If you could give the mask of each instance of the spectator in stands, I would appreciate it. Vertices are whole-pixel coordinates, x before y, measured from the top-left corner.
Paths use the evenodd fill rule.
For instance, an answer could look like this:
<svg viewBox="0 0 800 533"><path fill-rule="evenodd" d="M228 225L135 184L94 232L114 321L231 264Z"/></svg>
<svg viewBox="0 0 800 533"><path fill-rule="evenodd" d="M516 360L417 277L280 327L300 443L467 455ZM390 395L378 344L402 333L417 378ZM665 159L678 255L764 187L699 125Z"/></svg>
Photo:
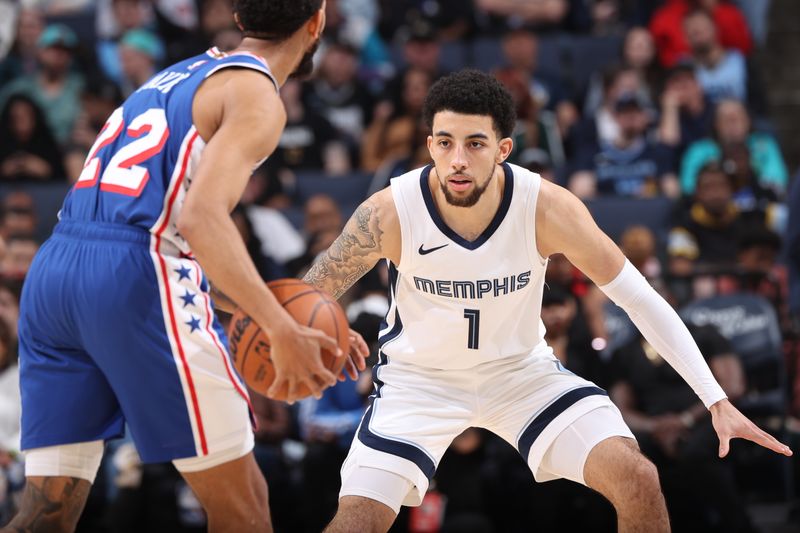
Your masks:
<svg viewBox="0 0 800 533"><path fill-rule="evenodd" d="M0 63L0 88L17 78L34 75L38 66L38 41L44 28L44 20L40 11L33 8L23 8L18 12L16 37L9 53Z"/></svg>
<svg viewBox="0 0 800 533"><path fill-rule="evenodd" d="M343 216L339 207L333 198L324 194L316 194L307 200L304 206L304 226L303 228L305 235L310 236L322 231L331 230L341 230L344 224Z"/></svg>
<svg viewBox="0 0 800 533"><path fill-rule="evenodd" d="M601 386L605 386L606 378L599 354L592 346L593 337L583 316L580 311L576 297L566 288L556 284L547 286L543 294L541 318L546 330L545 338L549 346L553 348L554 354L563 366L569 370Z"/></svg>
<svg viewBox="0 0 800 533"><path fill-rule="evenodd" d="M647 197L663 194L670 197L677 197L679 190L676 177L673 170L671 150L662 144L650 141L646 136L649 120L647 104L638 93L622 93L614 103L613 117L619 126L619 135L611 142L601 142L597 145L589 145L576 157L573 172L569 180L569 189L582 198L589 198L599 195L609 195Z"/></svg>
<svg viewBox="0 0 800 533"><path fill-rule="evenodd" d="M652 37L647 29L641 26L632 28L626 33L621 52L621 66L626 69L631 69L638 74L638 84L637 88L629 87L626 90L637 90L651 103L656 100L656 96L662 81L662 71L656 61L654 43ZM590 80L583 107L585 115L589 116L594 115L603 104L606 96L606 85L607 79L605 73L595 73ZM612 67L611 72L615 72L619 67Z"/></svg>
<svg viewBox="0 0 800 533"><path fill-rule="evenodd" d="M787 200L787 204L789 208L789 220L785 237L785 248L787 259L787 265L790 275L790 289L789 300L790 310L794 318L795 331L800 333L800 179L795 175ZM800 394L797 395L798 403L800 403Z"/></svg>
<svg viewBox="0 0 800 533"><path fill-rule="evenodd" d="M118 50L121 69L120 87L124 98L126 98L157 73L159 63L163 58L163 51L161 41L152 33L143 29L135 29L127 32L119 42Z"/></svg>
<svg viewBox="0 0 800 533"><path fill-rule="evenodd" d="M505 68L495 71L494 75L510 93L516 106L517 123L513 134L514 148L509 160L518 164L520 153L529 148L537 148L544 151L551 160L553 154L560 155L564 153L557 127L552 123L541 119L539 105L532 97L522 75L518 70L511 68Z"/></svg>
<svg viewBox="0 0 800 533"><path fill-rule="evenodd" d="M760 183L753 168L750 149L746 143L742 142L725 144L721 148L721 165L724 171L733 177L736 189L734 193L734 200L738 208L742 211L759 211L770 214L777 214L776 205L778 201L778 196L775 190Z"/></svg>
<svg viewBox="0 0 800 533"><path fill-rule="evenodd" d="M658 467L673 527L677 531L753 531L752 526L734 482L730 463L716 460L717 442L708 412L681 378L644 339L637 335L633 341L614 352L609 370L612 377L612 385L608 392L636 437L642 450ZM745 379L741 364L729 343L711 326L698 327L688 326L714 375L731 401L735 402L745 393Z"/></svg>
<svg viewBox="0 0 800 533"><path fill-rule="evenodd" d="M554 109L556 104L564 99L556 80L547 79L537 75L538 57L538 40L532 31L520 28L504 34L502 42L503 57L508 67L516 71L523 79L536 105L540 108Z"/></svg>
<svg viewBox="0 0 800 533"><path fill-rule="evenodd" d="M422 104L432 82L430 75L421 69L413 68L406 71L403 80L403 91L400 101L393 104L382 102L375 107L372 122L365 133L363 139L361 168L365 171L373 172L384 163L393 159L400 159L412 156L421 144L419 139L428 137L421 121Z"/></svg>
<svg viewBox="0 0 800 533"><path fill-rule="evenodd" d="M737 50L727 49L719 42L713 17L703 10L698 9L689 12L684 18L683 26L690 49L690 57L694 61L698 79L706 95L715 103L726 98L732 98L744 102L748 101L748 77L748 68L744 55Z"/></svg>
<svg viewBox="0 0 800 533"><path fill-rule="evenodd" d="M39 182L65 179L65 171L62 153L50 130L43 112L33 100L24 94L14 94L6 102L0 114L0 182L29 181Z"/></svg>
<svg viewBox="0 0 800 533"><path fill-rule="evenodd" d="M710 160L721 160L721 146L745 143L750 150L750 162L760 185L771 188L780 194L785 191L788 181L788 173L779 147L775 139L770 134L752 131L750 117L744 105L739 101L727 99L718 103L715 113L713 136L696 142L689 146L683 157L681 164L680 177L682 191L686 194L690 194L694 191L698 170Z"/></svg>
<svg viewBox="0 0 800 533"><path fill-rule="evenodd" d="M43 110L49 126L58 142L62 146L66 144L79 111L80 105L79 97L84 85L84 77L73 70L73 52L78 43L76 35L70 28L62 24L53 24L46 28L37 42L39 67L35 73L18 78L5 86L0 93L0 106L4 105L10 96L22 93L33 99Z"/></svg>
<svg viewBox="0 0 800 533"><path fill-rule="evenodd" d="M154 16L151 4L148 0L105 0L97 10L99 39L96 44L96 54L101 69L104 75L116 83L121 84L123 80L123 72L119 60L119 39L128 32L135 29L145 29L154 25ZM161 47L163 51L163 43L159 43Z"/></svg>
<svg viewBox="0 0 800 533"><path fill-rule="evenodd" d="M352 155L352 166L358 166L361 140L364 131L371 119L372 108L374 104L373 99L366 87L358 79L358 60L357 51L350 45L343 42L334 42L329 44L322 57L315 77L304 87L303 100L307 108L324 117L334 126L340 139L345 140Z"/></svg>
<svg viewBox="0 0 800 533"><path fill-rule="evenodd" d="M767 219L762 212L740 212L734 201L735 184L732 177L724 172L719 163L712 161L703 166L699 174L693 202L686 208L679 211L672 229L669 234L668 251L671 273L684 276L700 269L710 269L733 266L736 260L738 240L745 228L765 224Z"/></svg>
<svg viewBox="0 0 800 533"><path fill-rule="evenodd" d="M603 75L600 106L593 109L586 109L582 120L570 128L567 140L567 155L574 157L587 146L596 145L602 142L612 142L619 136L619 125L614 116L615 103L623 93L637 93L646 98L642 81L636 70L630 67L615 65L608 68Z"/></svg>
<svg viewBox="0 0 800 533"><path fill-rule="evenodd" d="M37 226L37 221L34 198L29 193L22 191L13 191L5 195L0 206L0 235L7 240L11 235L34 236Z"/></svg>
<svg viewBox="0 0 800 533"><path fill-rule="evenodd" d="M343 144L337 138L336 132L332 125L315 110L305 106L301 99L301 85L298 80L290 79L282 87L280 93L287 115L287 122L276 149L268 163L278 169L289 169L293 171L308 169L322 169L331 170L343 166L350 167ZM336 150L330 149L334 145L341 147L338 153L344 157L334 160Z"/></svg>
<svg viewBox="0 0 800 533"><path fill-rule="evenodd" d="M0 268L0 275L12 279L22 280L26 276L35 255L39 247L39 243L34 237L25 235L11 235L6 240L6 253Z"/></svg>
<svg viewBox="0 0 800 533"><path fill-rule="evenodd" d="M391 79L387 81L384 93L388 97L384 98L394 104L402 100L409 70L416 70L425 73L431 80L435 80L444 74L441 64L441 48L440 37L436 28L430 20L415 16L404 30L405 38L403 45L403 63L400 69Z"/></svg>
<svg viewBox="0 0 800 533"><path fill-rule="evenodd" d="M670 67L686 56L690 49L682 24L684 18L692 9L702 8L710 12L720 43L723 47L737 50L746 56L752 52L753 46L748 27L747 21L737 7L724 0L667 0L663 6L653 15L649 28L655 40L661 64L665 67Z"/></svg>
<svg viewBox="0 0 800 533"><path fill-rule="evenodd" d="M713 106L710 101L705 95L697 79L694 67L687 63L679 63L672 68L667 76L661 96L661 112L658 130L658 138L662 143L675 148L677 156L681 156L691 144L707 136L712 127L713 119Z"/></svg>

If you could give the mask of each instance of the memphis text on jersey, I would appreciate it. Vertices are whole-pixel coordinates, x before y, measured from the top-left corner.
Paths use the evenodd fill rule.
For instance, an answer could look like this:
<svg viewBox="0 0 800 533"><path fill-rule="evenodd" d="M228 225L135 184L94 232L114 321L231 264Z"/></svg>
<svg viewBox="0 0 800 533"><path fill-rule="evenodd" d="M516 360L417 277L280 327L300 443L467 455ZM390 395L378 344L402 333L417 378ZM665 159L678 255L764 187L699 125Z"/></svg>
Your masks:
<svg viewBox="0 0 800 533"><path fill-rule="evenodd" d="M439 280L432 280L415 276L413 277L416 288L423 292L445 297L461 299L480 299L505 295L524 288L529 284L531 271L529 270L516 275L508 276L502 278L486 279L471 281Z"/></svg>

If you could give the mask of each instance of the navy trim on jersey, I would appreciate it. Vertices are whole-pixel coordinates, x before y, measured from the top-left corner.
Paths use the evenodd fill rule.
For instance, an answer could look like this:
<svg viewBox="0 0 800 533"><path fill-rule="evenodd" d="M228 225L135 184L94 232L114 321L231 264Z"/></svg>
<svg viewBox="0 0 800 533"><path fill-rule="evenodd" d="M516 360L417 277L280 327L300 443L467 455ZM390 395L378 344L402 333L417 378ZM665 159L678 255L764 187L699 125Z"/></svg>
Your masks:
<svg viewBox="0 0 800 533"><path fill-rule="evenodd" d="M526 427L518 441L518 449L523 458L527 461L531 449L535 441L548 425L552 421L570 407L583 398L594 395L607 395L606 391L601 388L594 386L587 386L574 389L569 391L561 396L536 416L530 424Z"/></svg>
<svg viewBox="0 0 800 533"><path fill-rule="evenodd" d="M475 250L487 241L499 227L508 211L513 196L514 180L513 170L505 161L502 165L505 176L505 185L501 202L497 212L489 225L478 238L473 241L469 241L460 236L445 223L435 206L428 180L432 165L426 166L421 173L420 180L421 190L426 207L433 221L442 233L459 245L469 250Z"/></svg>
<svg viewBox="0 0 800 533"><path fill-rule="evenodd" d="M373 367L372 375L376 388L375 392L370 396L369 405L362 420L358 433L358 439L366 446L379 451L404 458L414 463L426 476L430 481L435 473L435 464L425 451L410 443L395 440L377 435L369 429L375 400L381 397L381 389L384 384L378 377L378 369L388 363L388 356L381 350L385 344L399 336L403 328L398 309L395 308L395 321L392 329L379 338L380 349L378 355L378 363ZM390 307L395 297L394 293L397 287L398 273L395 265L388 261L389 269L389 279L390 289L389 293ZM388 325L388 312L380 329L385 329Z"/></svg>

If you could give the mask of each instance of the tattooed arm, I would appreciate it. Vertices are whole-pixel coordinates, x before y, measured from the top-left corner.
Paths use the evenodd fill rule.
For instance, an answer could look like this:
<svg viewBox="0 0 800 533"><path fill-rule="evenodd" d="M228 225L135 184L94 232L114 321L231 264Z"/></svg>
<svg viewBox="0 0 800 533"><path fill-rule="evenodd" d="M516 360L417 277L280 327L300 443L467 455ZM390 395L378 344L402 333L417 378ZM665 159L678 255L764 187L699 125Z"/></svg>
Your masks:
<svg viewBox="0 0 800 533"><path fill-rule="evenodd" d="M373 195L358 207L339 236L326 252L321 254L304 278L305 282L327 292L337 299L341 296L376 264L379 259L388 257L394 264L399 264L400 252L400 232L399 223L390 188L387 188Z"/></svg>

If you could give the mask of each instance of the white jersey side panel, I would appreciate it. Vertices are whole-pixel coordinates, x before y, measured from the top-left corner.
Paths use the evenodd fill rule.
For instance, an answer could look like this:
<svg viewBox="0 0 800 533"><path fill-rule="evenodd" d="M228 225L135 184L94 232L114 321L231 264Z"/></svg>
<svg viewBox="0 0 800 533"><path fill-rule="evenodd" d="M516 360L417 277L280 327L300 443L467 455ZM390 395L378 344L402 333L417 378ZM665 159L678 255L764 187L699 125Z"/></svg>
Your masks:
<svg viewBox="0 0 800 533"><path fill-rule="evenodd" d="M390 265L391 304L380 339L381 349L391 362L406 362L435 369L461 369L530 352L538 347L544 348L544 328L540 316L546 261L538 253L535 236L535 212L541 177L520 167L504 163L505 183L503 196L498 212L483 234L474 241L467 241L447 227L435 207L428 183L429 167L413 171L391 180L391 187L401 226L402 252L399 266Z"/></svg>

